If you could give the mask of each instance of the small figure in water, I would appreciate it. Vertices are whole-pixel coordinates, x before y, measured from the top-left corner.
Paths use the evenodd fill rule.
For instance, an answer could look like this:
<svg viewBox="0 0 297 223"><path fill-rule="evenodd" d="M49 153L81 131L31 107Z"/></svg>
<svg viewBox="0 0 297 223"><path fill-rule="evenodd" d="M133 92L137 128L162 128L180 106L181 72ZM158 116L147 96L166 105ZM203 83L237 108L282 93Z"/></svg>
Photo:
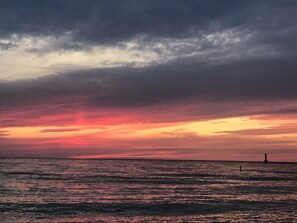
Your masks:
<svg viewBox="0 0 297 223"><path fill-rule="evenodd" d="M240 171L242 171L242 166L240 164Z"/></svg>

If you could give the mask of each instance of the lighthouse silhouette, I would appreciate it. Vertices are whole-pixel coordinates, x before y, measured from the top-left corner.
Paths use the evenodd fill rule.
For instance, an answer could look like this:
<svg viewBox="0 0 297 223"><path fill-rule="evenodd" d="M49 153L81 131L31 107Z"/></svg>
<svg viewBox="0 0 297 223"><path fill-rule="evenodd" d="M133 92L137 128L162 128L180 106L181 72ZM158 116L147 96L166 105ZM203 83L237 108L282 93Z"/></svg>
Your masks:
<svg viewBox="0 0 297 223"><path fill-rule="evenodd" d="M268 163L267 154L266 152L265 155L264 163Z"/></svg>

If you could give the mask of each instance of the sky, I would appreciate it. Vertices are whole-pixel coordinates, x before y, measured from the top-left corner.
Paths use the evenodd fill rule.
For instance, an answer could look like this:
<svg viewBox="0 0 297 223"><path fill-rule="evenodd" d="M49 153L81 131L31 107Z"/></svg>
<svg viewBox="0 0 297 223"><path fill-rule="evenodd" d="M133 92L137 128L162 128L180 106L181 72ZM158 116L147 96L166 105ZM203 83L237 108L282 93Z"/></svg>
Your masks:
<svg viewBox="0 0 297 223"><path fill-rule="evenodd" d="M297 161L297 0L251 0L247 1L227 0L65 0L0 0L0 157L141 158L213 160L239 160L262 161L266 152L270 161Z"/></svg>

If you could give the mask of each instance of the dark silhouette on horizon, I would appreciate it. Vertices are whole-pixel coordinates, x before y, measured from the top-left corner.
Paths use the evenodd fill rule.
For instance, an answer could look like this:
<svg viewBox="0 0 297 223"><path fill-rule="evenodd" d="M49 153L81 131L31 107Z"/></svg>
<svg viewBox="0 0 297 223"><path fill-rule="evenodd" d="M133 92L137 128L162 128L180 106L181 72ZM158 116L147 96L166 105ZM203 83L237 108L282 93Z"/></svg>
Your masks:
<svg viewBox="0 0 297 223"><path fill-rule="evenodd" d="M266 152L265 155L264 163L268 163L267 154Z"/></svg>

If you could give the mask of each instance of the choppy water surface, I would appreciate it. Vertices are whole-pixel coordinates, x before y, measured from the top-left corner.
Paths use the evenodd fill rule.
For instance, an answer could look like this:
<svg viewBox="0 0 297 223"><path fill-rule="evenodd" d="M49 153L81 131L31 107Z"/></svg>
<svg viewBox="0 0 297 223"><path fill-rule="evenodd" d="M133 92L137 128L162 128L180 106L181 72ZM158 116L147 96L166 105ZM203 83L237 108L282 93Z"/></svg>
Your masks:
<svg viewBox="0 0 297 223"><path fill-rule="evenodd" d="M50 159L0 159L0 222L10 222L14 223L23 222L153 222L297 222L297 164L273 164L230 162L167 161L121 160L84 160ZM239 165L243 166L243 171L239 172Z"/></svg>

